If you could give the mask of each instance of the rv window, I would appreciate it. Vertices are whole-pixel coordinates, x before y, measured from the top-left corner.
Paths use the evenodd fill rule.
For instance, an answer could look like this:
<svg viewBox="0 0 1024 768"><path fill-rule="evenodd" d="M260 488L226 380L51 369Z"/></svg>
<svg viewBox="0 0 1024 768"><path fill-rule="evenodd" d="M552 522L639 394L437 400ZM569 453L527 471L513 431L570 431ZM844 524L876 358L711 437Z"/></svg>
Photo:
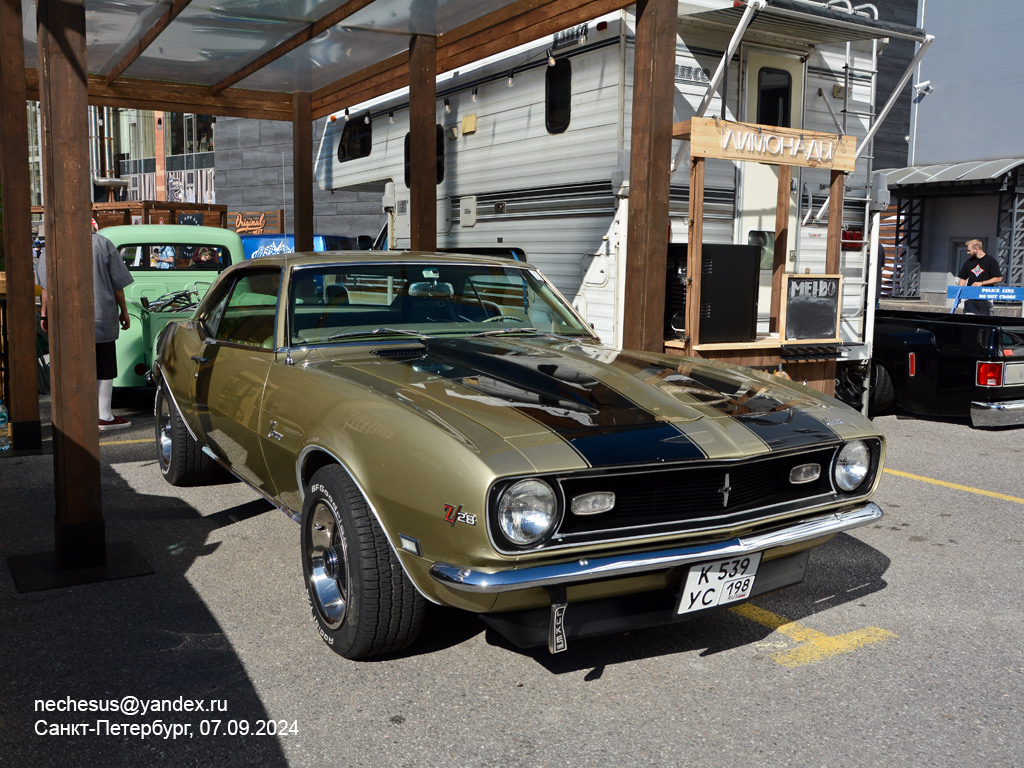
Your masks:
<svg viewBox="0 0 1024 768"><path fill-rule="evenodd" d="M556 61L555 65L546 68L546 126L549 133L555 134L564 132L569 127L571 108L571 65L569 59L564 58Z"/></svg>
<svg viewBox="0 0 1024 768"><path fill-rule="evenodd" d="M370 154L372 146L372 122L367 123L361 118L353 118L346 123L339 142L337 154L339 162L344 162L365 157Z"/></svg>
<svg viewBox="0 0 1024 768"><path fill-rule="evenodd" d="M439 185L444 179L444 167L445 135L444 130L441 125L436 125L436 180ZM404 180L407 188L411 188L410 181L410 157L411 133L407 133L405 137L404 150Z"/></svg>
<svg viewBox="0 0 1024 768"><path fill-rule="evenodd" d="M783 127L791 127L792 80L791 74L785 70L770 68L761 68L758 73L757 118L759 124Z"/></svg>

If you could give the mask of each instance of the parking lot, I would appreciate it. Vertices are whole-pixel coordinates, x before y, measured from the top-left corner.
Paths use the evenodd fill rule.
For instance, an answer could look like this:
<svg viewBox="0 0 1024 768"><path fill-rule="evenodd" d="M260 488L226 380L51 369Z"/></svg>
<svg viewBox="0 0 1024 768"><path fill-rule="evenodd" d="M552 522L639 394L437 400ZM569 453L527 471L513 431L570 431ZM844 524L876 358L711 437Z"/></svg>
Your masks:
<svg viewBox="0 0 1024 768"><path fill-rule="evenodd" d="M966 423L886 415L879 420L888 438L887 470L875 499L888 514L880 524L841 535L813 553L806 581L795 587L686 624L572 642L565 654L511 648L471 615L433 608L419 641L398 657L366 662L346 662L323 645L309 617L298 554L299 527L239 482L186 490L167 486L155 465L151 404L143 397L120 402L134 427L100 436L107 542L131 541L152 567L153 575L21 595L6 567L0 577L0 765L244 765L433 766L1016 766L1024 764L1019 728L1024 712L1021 561L1024 542L1024 430L974 431ZM0 459L0 549L5 557L53 548L52 456ZM103 711L126 697L162 702L146 714ZM147 737L111 725L156 724Z"/></svg>

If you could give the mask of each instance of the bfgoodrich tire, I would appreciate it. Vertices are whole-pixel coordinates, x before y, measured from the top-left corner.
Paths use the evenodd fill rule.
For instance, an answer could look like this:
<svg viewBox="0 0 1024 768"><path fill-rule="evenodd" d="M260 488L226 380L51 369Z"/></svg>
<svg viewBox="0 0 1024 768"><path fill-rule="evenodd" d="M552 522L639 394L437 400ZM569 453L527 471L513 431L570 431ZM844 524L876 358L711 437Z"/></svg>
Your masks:
<svg viewBox="0 0 1024 768"><path fill-rule="evenodd" d="M212 459L202 451L187 429L174 403L161 385L157 390L155 407L156 417L155 435L159 467L165 479L174 486L191 486L209 484L223 477L224 470Z"/></svg>
<svg viewBox="0 0 1024 768"><path fill-rule="evenodd" d="M401 650L414 641L422 624L425 601L403 571L398 559L358 489L341 467L334 465L316 471L307 489L301 523L301 552L303 571L312 617L324 642L335 652L348 659L360 659Z"/></svg>
<svg viewBox="0 0 1024 768"><path fill-rule="evenodd" d="M872 376L870 398L870 412L871 416L883 415L892 409L896 401L896 390L890 374L885 367L877 363L872 363Z"/></svg>

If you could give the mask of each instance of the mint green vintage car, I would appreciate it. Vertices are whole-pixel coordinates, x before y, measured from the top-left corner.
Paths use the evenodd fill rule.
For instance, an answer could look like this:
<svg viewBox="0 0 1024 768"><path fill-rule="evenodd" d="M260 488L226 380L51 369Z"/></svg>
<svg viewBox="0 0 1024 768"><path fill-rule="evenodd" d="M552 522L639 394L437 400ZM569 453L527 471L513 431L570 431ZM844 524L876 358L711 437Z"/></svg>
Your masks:
<svg viewBox="0 0 1024 768"><path fill-rule="evenodd" d="M145 386L153 364L155 339L169 321L190 316L197 302L225 267L243 260L244 252L240 237L232 231L214 227L183 225L127 225L104 228L99 233L112 241L122 255L135 281L124 290L132 326L121 332L116 344L119 371L113 386L127 388Z"/></svg>
<svg viewBox="0 0 1024 768"><path fill-rule="evenodd" d="M328 647L349 659L394 652L414 642L428 601L471 611L516 644L566 650L569 639L685 620L803 580L810 550L839 533L882 517L871 497L883 470L884 438L871 422L848 407L799 384L760 372L703 360L605 347L553 286L529 263L438 253L357 252L268 256L233 266L223 273L190 319L169 324L158 340L156 434L160 470L174 486L207 483L226 467L300 524L299 551L312 618Z"/></svg>

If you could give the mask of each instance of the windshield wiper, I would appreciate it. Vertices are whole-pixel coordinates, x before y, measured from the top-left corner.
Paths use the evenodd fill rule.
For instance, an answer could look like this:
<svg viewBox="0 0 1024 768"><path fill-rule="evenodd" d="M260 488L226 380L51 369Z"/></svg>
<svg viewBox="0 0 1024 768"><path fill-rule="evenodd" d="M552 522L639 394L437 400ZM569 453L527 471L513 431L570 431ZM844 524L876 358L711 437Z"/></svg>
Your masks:
<svg viewBox="0 0 1024 768"><path fill-rule="evenodd" d="M479 332L471 334L471 337L495 336L516 333L538 333L538 329L531 327L507 327L509 328L498 329Z"/></svg>
<svg viewBox="0 0 1024 768"><path fill-rule="evenodd" d="M429 339L433 337L418 332L405 329L398 329L383 327L367 331L344 331L336 333L328 337L328 341L336 340L346 338L352 338L382 335L403 335L412 336L419 339Z"/></svg>

